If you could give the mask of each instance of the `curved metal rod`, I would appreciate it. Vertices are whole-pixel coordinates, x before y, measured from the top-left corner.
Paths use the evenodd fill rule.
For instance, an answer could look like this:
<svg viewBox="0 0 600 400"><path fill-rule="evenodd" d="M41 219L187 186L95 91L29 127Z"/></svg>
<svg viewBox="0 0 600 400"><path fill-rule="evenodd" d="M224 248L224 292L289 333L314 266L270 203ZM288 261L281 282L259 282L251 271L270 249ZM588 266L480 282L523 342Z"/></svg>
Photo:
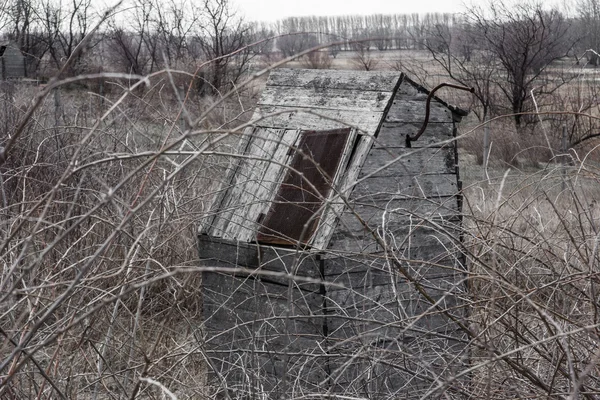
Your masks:
<svg viewBox="0 0 600 400"><path fill-rule="evenodd" d="M448 87L460 90L468 91L474 93L475 89L464 86L447 83L441 83L432 90L430 92L427 98L426 103L426 110L425 119L418 133L413 136L407 134L406 139L406 147L411 148L411 142L417 140L423 133L428 125L430 113L430 102L433 97L435 92L443 87Z"/></svg>

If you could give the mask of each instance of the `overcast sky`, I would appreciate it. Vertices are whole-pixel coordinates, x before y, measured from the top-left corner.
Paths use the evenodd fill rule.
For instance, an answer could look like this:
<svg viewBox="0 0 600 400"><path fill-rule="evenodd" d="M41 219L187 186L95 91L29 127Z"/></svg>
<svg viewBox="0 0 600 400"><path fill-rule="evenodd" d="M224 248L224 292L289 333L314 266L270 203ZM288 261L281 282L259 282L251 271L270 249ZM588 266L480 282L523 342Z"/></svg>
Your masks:
<svg viewBox="0 0 600 400"><path fill-rule="evenodd" d="M436 12L462 12L464 0L232 0L239 12L247 21L273 21L291 16L298 16L317 15L324 16L358 14L364 15L373 14L417 13ZM470 4L474 1L470 0L466 2Z"/></svg>

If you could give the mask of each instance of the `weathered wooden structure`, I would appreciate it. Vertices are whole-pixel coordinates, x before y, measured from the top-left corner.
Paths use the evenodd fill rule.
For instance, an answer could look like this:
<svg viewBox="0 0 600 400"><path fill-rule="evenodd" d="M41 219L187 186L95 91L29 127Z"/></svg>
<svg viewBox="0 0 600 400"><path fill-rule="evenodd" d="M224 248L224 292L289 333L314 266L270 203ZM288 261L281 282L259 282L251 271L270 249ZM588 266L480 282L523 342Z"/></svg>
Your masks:
<svg viewBox="0 0 600 400"><path fill-rule="evenodd" d="M406 147L406 134L414 134L422 125L428 92L401 73L281 69L272 71L255 113L253 126L245 131L236 154L230 157L228 172L209 214L201 223L198 248L203 265L216 267L203 275L206 352L214 380L226 398L276 398L336 395L376 399L391 398L414 398L429 391L460 397L461 380L451 379L468 361L466 334L461 327L466 314L463 304L465 285L464 261L460 251L461 200L456 147L453 139L457 115L451 107L436 98L432 104L430 121L422 138Z"/></svg>
<svg viewBox="0 0 600 400"><path fill-rule="evenodd" d="M19 78L22 78L26 76L25 58L15 43L9 42L0 42L0 79L3 80Z"/></svg>

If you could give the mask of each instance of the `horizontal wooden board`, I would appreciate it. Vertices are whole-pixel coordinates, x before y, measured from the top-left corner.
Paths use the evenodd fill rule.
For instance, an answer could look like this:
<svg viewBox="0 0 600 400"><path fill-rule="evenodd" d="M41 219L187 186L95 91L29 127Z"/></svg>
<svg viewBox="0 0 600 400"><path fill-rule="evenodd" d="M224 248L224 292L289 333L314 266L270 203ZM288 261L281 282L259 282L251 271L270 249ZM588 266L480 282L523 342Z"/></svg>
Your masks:
<svg viewBox="0 0 600 400"><path fill-rule="evenodd" d="M395 254L383 254L378 257L349 256L326 259L324 269L324 279L328 282L338 283L347 288L368 284L377 285L395 282L399 284L407 284L407 290L414 290L413 285L400 271L397 265L392 258ZM454 255L448 254L441 259L425 263L414 261L413 262L402 260L401 267L410 274L411 279L424 283L441 279L456 281L464 278L464 270L462 265L457 264ZM335 286L331 286L328 290L333 291L339 289Z"/></svg>
<svg viewBox="0 0 600 400"><path fill-rule="evenodd" d="M393 102L385 119L385 122L390 122L419 123L423 123L425 119L426 109L426 104L425 100L413 100L396 97ZM430 109L429 122L447 122L451 123L453 121L452 113L445 105L435 102L430 102Z"/></svg>
<svg viewBox="0 0 600 400"><path fill-rule="evenodd" d="M400 123L384 122L374 145L375 148L383 148L406 147L406 135L415 136L421 128L422 123ZM429 147L454 146L454 143L442 143L453 138L453 134L454 126L452 122L436 123L432 122L427 125L426 129L417 141L411 141L411 148Z"/></svg>
<svg viewBox="0 0 600 400"><path fill-rule="evenodd" d="M267 83L267 87L272 86L290 86L302 88L317 88L372 91L383 91L392 92L396 86L400 78L400 72L380 71L321 70L291 69L280 68L271 70L269 76Z"/></svg>
<svg viewBox="0 0 600 400"><path fill-rule="evenodd" d="M430 174L451 174L456 172L456 163L454 150L450 148L445 148L403 149L399 148L391 149L373 148L369 154L361 172L361 176L410 176Z"/></svg>
<svg viewBox="0 0 600 400"><path fill-rule="evenodd" d="M264 348L219 350L208 350L204 352L210 361L211 375L211 384L228 391L227 395L222 397L218 395L216 398L254 398L251 394L259 394L259 398L279 399L286 398L295 390L300 389L309 393L318 393L323 389L319 384L327 379L327 372L323 358L318 354L310 353L311 348L305 352L284 354L273 352L269 346L262 347ZM225 380L226 388L222 387ZM323 344L322 349L327 347Z"/></svg>
<svg viewBox="0 0 600 400"><path fill-rule="evenodd" d="M421 398L428 390L437 386L440 381L452 380L456 373L468 367L468 344L464 341L453 340L438 336L421 335L422 340L408 340L404 337L395 337L391 336L370 341L368 333L363 340L344 341L340 339L330 339L333 357L328 361L335 393L360 393L368 381L369 395L373 398L388 398L391 389L409 394L401 398ZM453 393L450 398L463 399L460 395ZM469 383L466 378L464 383ZM459 382L454 381L455 386Z"/></svg>
<svg viewBox="0 0 600 400"><path fill-rule="evenodd" d="M354 127L358 129L361 134L374 135L379 125L382 116L382 112L364 111L350 111L331 109L323 109L315 110L309 107L301 108L295 107L261 106L255 113L253 117L252 123L257 126L263 127L296 129L307 130L325 130L349 127Z"/></svg>
<svg viewBox="0 0 600 400"><path fill-rule="evenodd" d="M422 228L409 232L409 226L394 226L385 230L385 238L389 250L393 250L398 258L417 261L432 262L443 258L449 253L459 257L460 253L457 247L459 236L458 232L448 231L444 233L439 231ZM360 225L351 221L341 220L331 240L329 249L333 251L339 251L352 252L352 254L365 254L380 253L383 249L379 241L374 238L376 234L378 238L383 232L377 231L377 227L369 227L370 230L365 229Z"/></svg>
<svg viewBox="0 0 600 400"><path fill-rule="evenodd" d="M198 240L200 258L205 265L210 259L211 265L232 267L236 266L253 269L258 268L268 271L291 273L295 275L316 278L320 276L319 263L314 254L293 249L261 245L215 238L205 235L199 235ZM276 279L274 276L268 279Z"/></svg>
<svg viewBox="0 0 600 400"><path fill-rule="evenodd" d="M387 201L357 202L352 202L345 211L346 214L354 214L361 219L369 224L380 224L385 221L396 221L402 219L408 220L412 218L415 221L422 219L426 220L437 219L459 219L459 214L456 199L452 197L448 197L443 199L419 199L415 198L399 199L393 198Z"/></svg>
<svg viewBox="0 0 600 400"><path fill-rule="evenodd" d="M325 87L302 88L275 86L271 87L267 86L263 91L258 105L265 106L303 107L317 110L324 109L332 109L352 111L362 111L383 112L392 97L392 93L388 91L366 91L358 89L354 90L349 90L333 89Z"/></svg>
<svg viewBox="0 0 600 400"><path fill-rule="evenodd" d="M375 176L362 180L357 184L351 196L351 201L367 204L381 204L393 199L422 200L424 205L429 202L433 204L440 204L447 208L452 208L456 202L456 197L451 201L448 196L456 196L458 192L457 180L455 174L440 174L438 175L402 176L397 176L381 177ZM418 209L417 205L409 209Z"/></svg>

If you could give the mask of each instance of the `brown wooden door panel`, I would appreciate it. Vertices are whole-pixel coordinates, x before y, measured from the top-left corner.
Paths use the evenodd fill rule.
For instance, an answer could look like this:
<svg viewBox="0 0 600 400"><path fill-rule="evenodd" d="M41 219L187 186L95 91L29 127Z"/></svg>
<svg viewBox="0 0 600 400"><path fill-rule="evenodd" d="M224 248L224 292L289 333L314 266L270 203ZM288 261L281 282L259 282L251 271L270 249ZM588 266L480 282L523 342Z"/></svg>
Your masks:
<svg viewBox="0 0 600 400"><path fill-rule="evenodd" d="M332 178L336 175L351 128L322 131L308 131L302 132L300 142L290 164L290 168L287 172L270 209L264 219L257 235L257 241L263 243L285 245L293 245L299 243L307 244L316 228L323 203L331 191L332 183Z"/></svg>

